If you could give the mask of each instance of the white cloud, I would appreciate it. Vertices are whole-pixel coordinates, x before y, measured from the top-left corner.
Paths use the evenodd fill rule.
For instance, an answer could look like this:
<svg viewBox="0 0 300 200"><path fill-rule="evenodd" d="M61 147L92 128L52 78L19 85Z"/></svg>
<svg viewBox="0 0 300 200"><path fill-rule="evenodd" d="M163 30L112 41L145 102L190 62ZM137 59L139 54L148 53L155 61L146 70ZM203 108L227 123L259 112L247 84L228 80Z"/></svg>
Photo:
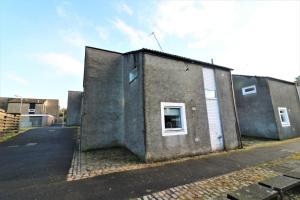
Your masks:
<svg viewBox="0 0 300 200"><path fill-rule="evenodd" d="M23 85L27 85L29 84L28 80L27 80L23 77L19 75L18 75L14 72L7 72L6 75L6 77L10 80L18 83Z"/></svg>
<svg viewBox="0 0 300 200"><path fill-rule="evenodd" d="M186 41L190 47L203 48L217 43L220 35L228 35L234 24L237 15L235 10L236 4L234 1L164 1L163 3L158 5L158 11L153 21L153 25L158 33L163 37L161 38L173 36L183 39L190 39Z"/></svg>
<svg viewBox="0 0 300 200"><path fill-rule="evenodd" d="M117 8L119 12L123 12L131 16L132 14L133 16L133 12L131 8L125 3L121 3L117 5Z"/></svg>
<svg viewBox="0 0 300 200"><path fill-rule="evenodd" d="M82 75L83 73L83 64L78 60L67 54L53 53L43 53L45 54L40 54L36 55L37 59L43 63L55 69L59 74L74 75Z"/></svg>
<svg viewBox="0 0 300 200"><path fill-rule="evenodd" d="M79 32L72 31L70 32L64 31L60 31L60 35L61 35L64 41L74 46L82 48L85 46L86 46L87 42Z"/></svg>
<svg viewBox="0 0 300 200"><path fill-rule="evenodd" d="M160 41L167 43L168 40L176 41L185 47L176 51L188 55L194 55L199 59L210 56L215 58L215 63L234 68L236 73L270 76L289 80L293 80L296 75L300 73L300 5L300 1L255 1L251 2L237 1L164 1L157 4L157 12L151 17L150 27L154 27L155 33L160 36ZM163 48L167 49L166 44Z"/></svg>
<svg viewBox="0 0 300 200"><path fill-rule="evenodd" d="M135 48L144 48L142 47L154 48L154 41L151 35L150 34L140 30L134 28L130 26L120 19L117 19L113 21L114 26L127 36L132 47Z"/></svg>

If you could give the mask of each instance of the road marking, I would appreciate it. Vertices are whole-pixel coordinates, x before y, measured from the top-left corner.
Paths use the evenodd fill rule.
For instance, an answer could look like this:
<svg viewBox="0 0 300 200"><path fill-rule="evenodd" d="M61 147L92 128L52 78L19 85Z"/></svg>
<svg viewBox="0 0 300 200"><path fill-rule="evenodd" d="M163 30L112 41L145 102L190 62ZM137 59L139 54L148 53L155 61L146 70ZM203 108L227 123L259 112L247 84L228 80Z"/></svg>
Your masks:
<svg viewBox="0 0 300 200"><path fill-rule="evenodd" d="M47 130L50 132L55 132L57 130L49 129L51 130Z"/></svg>
<svg viewBox="0 0 300 200"><path fill-rule="evenodd" d="M24 146L33 146L37 144L38 143L28 143Z"/></svg>

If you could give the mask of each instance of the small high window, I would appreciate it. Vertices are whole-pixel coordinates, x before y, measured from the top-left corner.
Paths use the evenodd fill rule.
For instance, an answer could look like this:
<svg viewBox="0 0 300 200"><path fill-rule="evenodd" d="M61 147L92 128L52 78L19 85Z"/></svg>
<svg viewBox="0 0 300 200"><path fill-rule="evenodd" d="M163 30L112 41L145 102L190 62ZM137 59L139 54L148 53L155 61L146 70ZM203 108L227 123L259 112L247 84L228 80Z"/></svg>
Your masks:
<svg viewBox="0 0 300 200"><path fill-rule="evenodd" d="M133 68L129 73L129 83L133 82L137 77L138 76L137 67Z"/></svg>
<svg viewBox="0 0 300 200"><path fill-rule="evenodd" d="M252 86L244 87L242 89L242 94L245 95L252 94L256 93L256 86L254 85L250 85Z"/></svg>
<svg viewBox="0 0 300 200"><path fill-rule="evenodd" d="M281 123L283 127L288 126L290 126L290 120L289 122L288 112L286 107L278 107L279 115Z"/></svg>
<svg viewBox="0 0 300 200"><path fill-rule="evenodd" d="M187 134L186 118L185 109L185 104L183 103L177 103L161 102L161 113L162 131L162 135L165 136L180 135Z"/></svg>

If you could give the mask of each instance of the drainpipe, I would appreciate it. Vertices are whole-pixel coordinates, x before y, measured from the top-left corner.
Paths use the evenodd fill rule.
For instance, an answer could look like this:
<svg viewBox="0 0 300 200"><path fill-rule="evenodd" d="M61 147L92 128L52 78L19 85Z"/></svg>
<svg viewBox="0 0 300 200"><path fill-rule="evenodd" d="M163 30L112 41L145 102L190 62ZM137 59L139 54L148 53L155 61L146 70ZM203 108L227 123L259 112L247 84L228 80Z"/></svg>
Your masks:
<svg viewBox="0 0 300 200"><path fill-rule="evenodd" d="M230 74L231 84L232 90L232 94L234 107L234 111L236 119L236 127L238 132L237 137L238 135L238 139L240 143L239 148L243 148L242 140L241 137L241 133L240 128L238 115L236 107L236 104L234 92L233 80L231 72Z"/></svg>

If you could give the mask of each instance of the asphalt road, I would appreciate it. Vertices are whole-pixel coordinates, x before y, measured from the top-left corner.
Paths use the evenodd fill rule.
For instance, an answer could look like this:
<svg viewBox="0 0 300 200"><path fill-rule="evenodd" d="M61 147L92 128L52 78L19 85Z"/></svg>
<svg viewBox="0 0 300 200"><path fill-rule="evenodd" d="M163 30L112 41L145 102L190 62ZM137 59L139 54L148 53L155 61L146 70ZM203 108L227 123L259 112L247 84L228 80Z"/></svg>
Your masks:
<svg viewBox="0 0 300 200"><path fill-rule="evenodd" d="M126 199L140 196L149 193L192 182L198 180L220 175L264 162L285 157L294 152L300 151L300 141L295 141L284 144L222 155L214 156L196 160L191 160L179 163L171 164L159 167L105 175L78 181L66 182L65 180L71 163L74 147L76 129L66 128L40 128L31 130L11 140L0 144L0 199L86 199Z"/></svg>

